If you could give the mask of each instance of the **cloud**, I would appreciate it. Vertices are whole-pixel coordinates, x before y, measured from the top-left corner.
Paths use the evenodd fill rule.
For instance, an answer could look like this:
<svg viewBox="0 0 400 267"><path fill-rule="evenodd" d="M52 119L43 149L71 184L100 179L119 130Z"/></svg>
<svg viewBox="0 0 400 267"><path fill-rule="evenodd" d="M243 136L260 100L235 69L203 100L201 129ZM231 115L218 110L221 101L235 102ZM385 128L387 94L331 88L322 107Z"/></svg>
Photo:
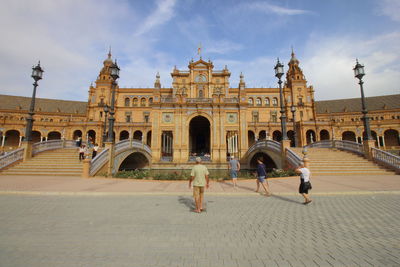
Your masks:
<svg viewBox="0 0 400 267"><path fill-rule="evenodd" d="M307 10L287 8L275 5L265 2L254 2L250 3L242 4L242 8L246 8L247 9L265 13L268 14L274 14L282 16L302 15L307 14L312 14L312 12Z"/></svg>
<svg viewBox="0 0 400 267"><path fill-rule="evenodd" d="M148 16L135 34L135 36L138 36L144 34L148 32L157 26L161 25L165 23L171 19L174 15L174 7L176 3L176 0L159 0L157 3L157 7L155 11Z"/></svg>
<svg viewBox="0 0 400 267"><path fill-rule="evenodd" d="M400 82L400 32L393 32L368 38L363 38L359 36L335 36L327 37L316 34L310 37L303 56L299 57L300 63L304 73L310 84L314 85L316 99L320 100L325 99L336 99L354 97L360 97L359 87L353 73L354 64L357 57L361 63L365 65L366 76L363 78L365 94L367 96L373 96L389 94L397 94L400 90L399 86Z"/></svg>
<svg viewBox="0 0 400 267"><path fill-rule="evenodd" d="M400 22L400 1L396 0L381 0L379 4L379 5L380 10L377 12L388 17L395 21Z"/></svg>

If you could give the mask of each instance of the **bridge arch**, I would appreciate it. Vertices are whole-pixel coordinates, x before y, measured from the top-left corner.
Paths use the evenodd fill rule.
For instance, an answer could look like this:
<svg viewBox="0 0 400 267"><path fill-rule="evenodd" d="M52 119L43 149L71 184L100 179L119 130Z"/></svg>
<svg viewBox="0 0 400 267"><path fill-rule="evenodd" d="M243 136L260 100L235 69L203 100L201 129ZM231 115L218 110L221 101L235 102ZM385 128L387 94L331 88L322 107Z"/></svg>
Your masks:
<svg viewBox="0 0 400 267"><path fill-rule="evenodd" d="M115 148L115 156L113 166L113 173L115 173L119 170L124 169L150 168L152 160L151 149L146 145L139 141L135 140L124 140L116 143Z"/></svg>
<svg viewBox="0 0 400 267"><path fill-rule="evenodd" d="M267 167L271 169L274 168L282 168L281 151L281 147L280 143L272 140L264 140L257 142L249 148L248 152L242 157L241 162L243 169L248 169L255 168L255 162L258 157L262 157Z"/></svg>

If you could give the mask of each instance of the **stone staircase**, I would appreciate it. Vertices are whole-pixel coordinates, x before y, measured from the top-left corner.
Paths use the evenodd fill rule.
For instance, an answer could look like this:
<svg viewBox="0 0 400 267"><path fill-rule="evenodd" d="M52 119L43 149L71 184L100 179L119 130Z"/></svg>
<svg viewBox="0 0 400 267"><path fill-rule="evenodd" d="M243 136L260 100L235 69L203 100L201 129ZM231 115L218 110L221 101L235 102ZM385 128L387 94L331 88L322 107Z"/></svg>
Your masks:
<svg viewBox="0 0 400 267"><path fill-rule="evenodd" d="M79 160L77 147L72 149L61 149L46 151L38 154L29 160L12 166L2 171L0 171L0 175L32 175L51 176L81 176L83 169L83 164Z"/></svg>
<svg viewBox="0 0 400 267"><path fill-rule="evenodd" d="M353 153L339 150L335 150L328 148L309 148L307 155L310 161L310 168L312 175L393 175L395 173L380 166L364 158ZM291 148L296 154L303 158L302 148Z"/></svg>

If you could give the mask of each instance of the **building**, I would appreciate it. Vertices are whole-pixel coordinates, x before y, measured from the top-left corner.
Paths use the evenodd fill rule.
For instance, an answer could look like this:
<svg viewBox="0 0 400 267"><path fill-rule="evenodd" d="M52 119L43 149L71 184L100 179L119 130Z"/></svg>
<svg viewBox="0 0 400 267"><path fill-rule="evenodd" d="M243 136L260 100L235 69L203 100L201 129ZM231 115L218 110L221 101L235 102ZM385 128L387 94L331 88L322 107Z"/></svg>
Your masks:
<svg viewBox="0 0 400 267"><path fill-rule="evenodd" d="M175 67L171 74L173 80L171 88L161 87L160 76L156 74L154 88L124 88L116 87L114 138L118 141L131 138L139 140L152 148L152 166L162 167L171 164L184 164L191 160L193 156L201 155L212 164L224 164L228 154L241 158L256 140L269 139L280 141L282 137L280 121L280 103L279 88L247 88L243 74L238 85L231 85L229 79L231 74L226 66L221 70L215 70L212 61L205 61L200 58L196 61L190 60L187 70L180 70ZM300 62L292 51L283 90L287 120L287 134L293 147L294 143L294 127L297 134L298 146L321 140L339 139L362 142L363 128L360 99L348 99L324 101L314 101L314 86L309 86L300 66ZM106 107L109 107L112 91L112 79L110 75L110 67L113 63L110 52L94 85L90 85L88 102L37 99L33 132L34 141L57 139L76 139L80 136L85 140L90 138L101 145L107 133L107 116ZM369 97L367 101L373 136L376 140L376 146L386 149L400 149L400 95ZM20 146L23 138L30 98L14 96L0 95L0 122L1 146L4 151Z"/></svg>

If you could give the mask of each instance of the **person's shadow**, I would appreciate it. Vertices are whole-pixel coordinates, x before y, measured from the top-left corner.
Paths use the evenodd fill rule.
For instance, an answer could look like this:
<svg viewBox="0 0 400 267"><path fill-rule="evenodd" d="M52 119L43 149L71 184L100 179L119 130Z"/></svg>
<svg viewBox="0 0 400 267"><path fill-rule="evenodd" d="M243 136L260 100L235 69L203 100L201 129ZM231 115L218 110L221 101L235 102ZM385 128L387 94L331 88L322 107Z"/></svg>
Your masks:
<svg viewBox="0 0 400 267"><path fill-rule="evenodd" d="M190 209L189 210L193 212L196 209L195 204L193 199L189 197L179 196L178 198L178 202L181 204L185 205L185 206Z"/></svg>
<svg viewBox="0 0 400 267"><path fill-rule="evenodd" d="M273 197L283 201L285 201L298 204L302 204L304 203L288 198L283 196L272 194L271 197Z"/></svg>

